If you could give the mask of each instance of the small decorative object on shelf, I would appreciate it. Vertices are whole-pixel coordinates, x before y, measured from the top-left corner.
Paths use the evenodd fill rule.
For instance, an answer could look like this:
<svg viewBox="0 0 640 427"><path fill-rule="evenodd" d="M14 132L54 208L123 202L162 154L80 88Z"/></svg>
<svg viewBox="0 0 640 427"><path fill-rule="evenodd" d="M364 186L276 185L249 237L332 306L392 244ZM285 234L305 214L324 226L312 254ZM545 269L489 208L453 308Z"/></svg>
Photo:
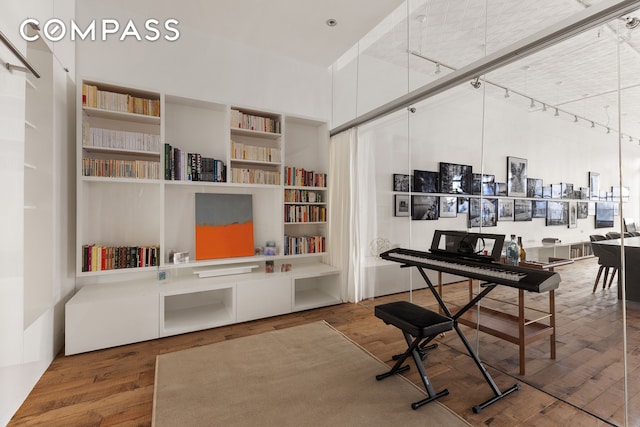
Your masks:
<svg viewBox="0 0 640 427"><path fill-rule="evenodd" d="M523 246L522 241L522 237L520 236L518 236L517 241L518 245L520 248L520 261L522 262L526 261L526 252Z"/></svg>
<svg viewBox="0 0 640 427"><path fill-rule="evenodd" d="M281 272L286 272L291 271L292 265L288 263L286 263L281 265Z"/></svg>
<svg viewBox="0 0 640 427"><path fill-rule="evenodd" d="M265 262L265 272L268 273L273 273L275 269L275 265L274 267L275 262L273 260L269 260Z"/></svg>
<svg viewBox="0 0 640 427"><path fill-rule="evenodd" d="M174 252L173 255L172 260L174 264L179 264L188 263L189 261L189 252Z"/></svg>
<svg viewBox="0 0 640 427"><path fill-rule="evenodd" d="M511 239L507 246L506 251L506 264L513 265L518 265L520 254L520 249L517 242L516 243L516 238L515 234L511 234Z"/></svg>

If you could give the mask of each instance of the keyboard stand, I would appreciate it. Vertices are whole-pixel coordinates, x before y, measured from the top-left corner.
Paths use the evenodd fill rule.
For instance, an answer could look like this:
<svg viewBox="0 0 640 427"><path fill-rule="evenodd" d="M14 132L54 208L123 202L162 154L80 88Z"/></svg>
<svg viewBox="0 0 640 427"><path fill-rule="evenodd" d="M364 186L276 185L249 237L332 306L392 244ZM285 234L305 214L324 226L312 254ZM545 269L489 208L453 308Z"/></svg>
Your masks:
<svg viewBox="0 0 640 427"><path fill-rule="evenodd" d="M454 320L453 327L456 332L463 343L467 351L472 358L488 384L492 390L494 396L486 401L472 408L474 413L478 413L483 409L512 393L520 389L519 384L515 384L504 391L500 390L489 373L484 366L458 325L458 319L466 312L475 305L498 285L494 283L486 283L482 285L484 289L468 302L465 306L461 308L455 313L451 313L444 301L421 266L415 266L433 294L444 314Z"/></svg>

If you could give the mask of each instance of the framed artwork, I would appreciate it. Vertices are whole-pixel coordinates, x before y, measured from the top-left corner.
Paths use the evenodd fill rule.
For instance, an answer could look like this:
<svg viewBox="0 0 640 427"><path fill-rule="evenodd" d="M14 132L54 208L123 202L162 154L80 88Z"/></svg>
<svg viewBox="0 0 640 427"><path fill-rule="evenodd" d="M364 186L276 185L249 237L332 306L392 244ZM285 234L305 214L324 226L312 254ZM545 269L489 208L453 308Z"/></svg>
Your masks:
<svg viewBox="0 0 640 427"><path fill-rule="evenodd" d="M439 192L439 173L437 172L426 171L418 170L414 170L414 192L431 193L435 193Z"/></svg>
<svg viewBox="0 0 640 427"><path fill-rule="evenodd" d="M589 188L587 187L580 187L580 194L579 199L584 200L588 200L589 198Z"/></svg>
<svg viewBox="0 0 640 427"><path fill-rule="evenodd" d="M399 217L406 217L410 216L410 202L409 195L394 195L394 216Z"/></svg>
<svg viewBox="0 0 640 427"><path fill-rule="evenodd" d="M527 178L527 197L532 198L543 198L543 180L534 178Z"/></svg>
<svg viewBox="0 0 640 427"><path fill-rule="evenodd" d="M484 227L497 226L498 203L498 199L480 199L474 198L469 200L469 213L468 217L469 227Z"/></svg>
<svg viewBox="0 0 640 427"><path fill-rule="evenodd" d="M599 200L600 196L600 177L599 173L595 172L588 172L589 179L590 197L591 200Z"/></svg>
<svg viewBox="0 0 640 427"><path fill-rule="evenodd" d="M622 202L628 202L629 200L630 191L629 187L622 187L612 186L612 189L613 201L617 201L622 200Z"/></svg>
<svg viewBox="0 0 640 427"><path fill-rule="evenodd" d="M482 185L481 187L482 195L487 196L495 196L495 176L493 175L489 175L483 174L482 177Z"/></svg>
<svg viewBox="0 0 640 427"><path fill-rule="evenodd" d="M469 211L469 198L467 197L458 197L457 205L458 213L468 213Z"/></svg>
<svg viewBox="0 0 640 427"><path fill-rule="evenodd" d="M532 200L524 200L516 199L514 202L514 221L532 221Z"/></svg>
<svg viewBox="0 0 640 427"><path fill-rule="evenodd" d="M412 195L411 206L411 218L414 220L437 220L439 213L439 196L432 196Z"/></svg>
<svg viewBox="0 0 640 427"><path fill-rule="evenodd" d="M588 215L591 216L595 216L596 212L596 202L588 202Z"/></svg>
<svg viewBox="0 0 640 427"><path fill-rule="evenodd" d="M495 187L495 195L498 196L502 196L506 197L507 195L507 184L505 183L496 182L494 185Z"/></svg>
<svg viewBox="0 0 640 427"><path fill-rule="evenodd" d="M481 195L482 187L482 174L473 173L472 176L472 194L475 195Z"/></svg>
<svg viewBox="0 0 640 427"><path fill-rule="evenodd" d="M588 207L589 203L587 202L577 202L577 219L586 219L588 216Z"/></svg>
<svg viewBox="0 0 640 427"><path fill-rule="evenodd" d="M393 174L393 191L400 192L410 192L410 175L404 174Z"/></svg>
<svg viewBox="0 0 640 427"><path fill-rule="evenodd" d="M547 201L533 201L532 206L532 211L533 209L532 216L534 218L546 218L547 205Z"/></svg>
<svg viewBox="0 0 640 427"><path fill-rule="evenodd" d="M457 202L458 198L454 196L440 196L440 212L439 216L442 218L451 218L457 216Z"/></svg>
<svg viewBox="0 0 640 427"><path fill-rule="evenodd" d="M527 196L527 160L520 158L508 156L507 159L507 174L508 196L523 197Z"/></svg>
<svg viewBox="0 0 640 427"><path fill-rule="evenodd" d="M560 197L566 199L573 199L574 195L573 188L573 184L567 183L560 183Z"/></svg>
<svg viewBox="0 0 640 427"><path fill-rule="evenodd" d="M597 202L595 208L595 228L609 228L614 226L614 203L608 202Z"/></svg>
<svg viewBox="0 0 640 427"><path fill-rule="evenodd" d="M547 209L546 224L547 226L562 225L568 225L569 221L569 202L551 201L547 201Z"/></svg>
<svg viewBox="0 0 640 427"><path fill-rule="evenodd" d="M543 194L542 198L552 198L552 188L549 184L549 186L543 186L542 190Z"/></svg>
<svg viewBox="0 0 640 427"><path fill-rule="evenodd" d="M569 221L568 228L576 228L577 226L577 202L573 201L569 202Z"/></svg>
<svg viewBox="0 0 640 427"><path fill-rule="evenodd" d="M195 193L195 256L196 260L214 259L247 256L254 256L252 194L231 194Z"/></svg>
<svg viewBox="0 0 640 427"><path fill-rule="evenodd" d="M498 221L514 221L514 199L498 199Z"/></svg>
<svg viewBox="0 0 640 427"><path fill-rule="evenodd" d="M440 162L440 193L459 194L471 194L472 182L472 166L451 163Z"/></svg>

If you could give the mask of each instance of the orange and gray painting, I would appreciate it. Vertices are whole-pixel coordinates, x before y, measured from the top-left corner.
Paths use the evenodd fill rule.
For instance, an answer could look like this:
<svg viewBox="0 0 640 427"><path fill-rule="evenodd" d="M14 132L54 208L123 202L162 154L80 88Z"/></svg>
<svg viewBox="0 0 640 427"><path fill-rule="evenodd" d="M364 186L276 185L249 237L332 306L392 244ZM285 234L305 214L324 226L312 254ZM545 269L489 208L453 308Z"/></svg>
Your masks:
<svg viewBox="0 0 640 427"><path fill-rule="evenodd" d="M196 260L212 259L245 256L250 256L254 255L252 208L252 196L248 194L221 194L195 193L196 237Z"/></svg>

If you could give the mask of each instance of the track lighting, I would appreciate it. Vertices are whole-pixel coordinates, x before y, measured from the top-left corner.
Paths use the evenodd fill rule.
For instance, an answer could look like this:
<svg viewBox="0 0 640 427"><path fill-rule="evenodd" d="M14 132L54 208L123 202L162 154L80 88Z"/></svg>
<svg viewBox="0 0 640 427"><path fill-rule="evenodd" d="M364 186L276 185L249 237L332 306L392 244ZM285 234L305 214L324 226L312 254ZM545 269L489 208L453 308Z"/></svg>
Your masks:
<svg viewBox="0 0 640 427"><path fill-rule="evenodd" d="M505 98L509 98L510 96L509 91L506 87L505 89L505 93L504 96Z"/></svg>
<svg viewBox="0 0 640 427"><path fill-rule="evenodd" d="M591 123L591 128L595 128L595 124L592 120Z"/></svg>
<svg viewBox="0 0 640 427"><path fill-rule="evenodd" d="M479 82L479 77L476 77L475 80L469 83L476 89L477 89L481 87L481 82Z"/></svg>
<svg viewBox="0 0 640 427"><path fill-rule="evenodd" d="M574 115L574 123L577 123L578 122L578 118L577 115Z"/></svg>
<svg viewBox="0 0 640 427"><path fill-rule="evenodd" d="M607 128L607 134L611 133L610 132L610 128L608 126Z"/></svg>
<svg viewBox="0 0 640 427"><path fill-rule="evenodd" d="M626 21L625 27L629 29L634 29L640 25L640 19L639 19L636 17L628 17L624 20Z"/></svg>
<svg viewBox="0 0 640 427"><path fill-rule="evenodd" d="M534 109L536 105L535 104L534 100L531 97L530 107L528 108L533 109Z"/></svg>
<svg viewBox="0 0 640 427"><path fill-rule="evenodd" d="M547 107L546 104L543 103L542 106L542 111L545 112L547 111Z"/></svg>
<svg viewBox="0 0 640 427"><path fill-rule="evenodd" d="M434 74L436 74L436 75L441 73L440 63L436 63L435 65L435 69Z"/></svg>
<svg viewBox="0 0 640 427"><path fill-rule="evenodd" d="M558 108L555 108L555 111L554 116L557 117L559 116L559 113Z"/></svg>

